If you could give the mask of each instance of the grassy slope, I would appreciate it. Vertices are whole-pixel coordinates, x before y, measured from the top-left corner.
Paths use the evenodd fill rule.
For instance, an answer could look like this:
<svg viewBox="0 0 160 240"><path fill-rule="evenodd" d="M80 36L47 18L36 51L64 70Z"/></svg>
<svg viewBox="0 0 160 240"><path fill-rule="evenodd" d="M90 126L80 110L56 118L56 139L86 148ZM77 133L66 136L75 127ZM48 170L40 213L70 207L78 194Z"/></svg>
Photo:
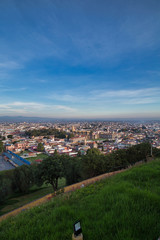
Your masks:
<svg viewBox="0 0 160 240"><path fill-rule="evenodd" d="M2 204L0 206L0 216L4 214L22 206L32 201L44 196L45 195L53 192L53 189L51 185L49 184L43 184L43 186L39 188L35 186L31 188L28 194L16 194L7 200ZM59 188L61 188L65 186L66 182L64 178L60 179L59 178L58 187Z"/></svg>
<svg viewBox="0 0 160 240"><path fill-rule="evenodd" d="M105 239L110 240L136 240L143 239L148 240L157 239L160 235L160 163L160 159L150 163L137 167L136 167L118 175L95 184L76 191L69 195L64 195L53 199L48 203L22 213L16 217L3 221L0 225L0 239L3 240L18 239L37 240L41 239L45 240L49 240L53 239L58 240L71 239L72 229L72 224L78 219L80 218L84 236L84 239L91 240L101 240Z"/></svg>

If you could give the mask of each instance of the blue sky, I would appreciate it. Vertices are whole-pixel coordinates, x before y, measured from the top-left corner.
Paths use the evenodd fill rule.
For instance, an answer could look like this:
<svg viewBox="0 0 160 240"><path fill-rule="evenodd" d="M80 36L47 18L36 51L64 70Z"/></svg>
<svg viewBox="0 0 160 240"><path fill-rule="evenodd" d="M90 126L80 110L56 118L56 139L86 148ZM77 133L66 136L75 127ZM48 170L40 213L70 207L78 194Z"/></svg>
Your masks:
<svg viewBox="0 0 160 240"><path fill-rule="evenodd" d="M141 117L160 118L160 0L115 0L111 1L101 0L31 0L24 1L20 0L5 0L0 2L0 116L6 115L11 116L27 116L71 118L137 118Z"/></svg>

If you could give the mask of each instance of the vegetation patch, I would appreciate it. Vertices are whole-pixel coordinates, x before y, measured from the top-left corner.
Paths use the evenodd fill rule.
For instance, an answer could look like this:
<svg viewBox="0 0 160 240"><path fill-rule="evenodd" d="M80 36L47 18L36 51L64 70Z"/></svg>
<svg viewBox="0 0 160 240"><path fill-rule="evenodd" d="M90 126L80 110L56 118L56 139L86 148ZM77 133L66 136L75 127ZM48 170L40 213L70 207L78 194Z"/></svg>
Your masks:
<svg viewBox="0 0 160 240"><path fill-rule="evenodd" d="M30 188L29 192L27 194L21 193L16 193L11 197L5 201L0 204L0 216L13 210L17 208L21 207L26 204L39 198L44 196L45 195L53 192L53 189L51 185L49 184L44 184L40 187L37 187L36 185ZM59 188L63 188L65 186L66 182L64 178L60 179L59 180Z"/></svg>
<svg viewBox="0 0 160 240"><path fill-rule="evenodd" d="M35 239L54 239L52 240L71 239L72 231L73 222L80 218L81 222L83 234L85 239L92 240L108 239L109 240L138 240L143 239L147 240L156 239L160 236L160 223L159 219L160 209L160 190L159 186L160 166L160 159L155 160L155 161L138 166L110 178L80 189L72 193L60 195L53 199L47 203L26 211L15 217L5 220L0 223L0 239Z"/></svg>
<svg viewBox="0 0 160 240"><path fill-rule="evenodd" d="M38 159L39 159L43 160L47 158L49 156L47 154L41 153L39 154L35 157L28 157L25 159L32 163L36 162L34 161Z"/></svg>

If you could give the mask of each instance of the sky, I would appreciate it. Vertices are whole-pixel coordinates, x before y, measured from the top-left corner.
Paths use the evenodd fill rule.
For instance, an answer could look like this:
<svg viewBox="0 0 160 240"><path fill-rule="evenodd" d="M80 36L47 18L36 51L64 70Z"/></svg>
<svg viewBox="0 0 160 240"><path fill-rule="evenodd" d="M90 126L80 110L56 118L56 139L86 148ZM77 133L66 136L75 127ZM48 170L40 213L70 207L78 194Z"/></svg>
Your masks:
<svg viewBox="0 0 160 240"><path fill-rule="evenodd" d="M61 118L160 118L160 0L114 0L110 1L104 0L29 0L25 1L19 0L0 0L0 116L27 116Z"/></svg>

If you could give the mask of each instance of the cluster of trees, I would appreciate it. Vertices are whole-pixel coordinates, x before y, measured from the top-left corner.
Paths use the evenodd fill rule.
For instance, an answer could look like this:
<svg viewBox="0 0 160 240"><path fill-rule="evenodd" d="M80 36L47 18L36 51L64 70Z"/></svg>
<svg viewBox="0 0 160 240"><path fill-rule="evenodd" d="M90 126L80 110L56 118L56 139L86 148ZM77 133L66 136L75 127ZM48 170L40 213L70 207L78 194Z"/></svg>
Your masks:
<svg viewBox="0 0 160 240"><path fill-rule="evenodd" d="M122 149L118 150L106 155L102 154L101 153L98 149L90 149L88 150L86 155L81 158L81 162L83 173L83 178L87 178L96 176L97 175L102 174L106 172L110 172L126 168L131 165L133 165L137 162L141 161L141 160L145 162L147 158L151 153L151 145L148 143L143 143L131 147L127 149ZM153 155L159 153L160 155L160 150L153 148Z"/></svg>
<svg viewBox="0 0 160 240"><path fill-rule="evenodd" d="M93 177L104 173L126 168L131 165L132 165L141 160L146 161L147 156L150 155L151 147L149 143L143 143L138 145L131 147L125 150L119 150L114 152L107 155L102 154L98 149L89 149L86 155L82 156L80 154L74 158L67 155L59 155L56 151L53 156L46 158L48 159L43 160L41 164L28 166L24 165L13 170L5 171L0 175L0 201L2 201L13 192L20 192L25 193L29 191L30 187L34 185L41 186L44 182L52 185L54 191L56 191L58 187L58 179L62 177L66 178L66 184L69 185L91 177ZM160 150L153 148L153 154L160 154Z"/></svg>
<svg viewBox="0 0 160 240"><path fill-rule="evenodd" d="M43 182L39 176L39 174L37 166L35 165L27 166L29 165L21 165L23 166L14 169L0 172L0 202L4 201L6 199L14 193L28 193L31 186L32 187L34 185L40 186L44 183Z"/></svg>
<svg viewBox="0 0 160 240"><path fill-rule="evenodd" d="M37 150L37 151L42 152L44 151L44 145L42 143L38 143Z"/></svg>
<svg viewBox="0 0 160 240"><path fill-rule="evenodd" d="M58 179L62 177L66 177L66 183L67 185L78 182L82 179L79 172L80 168L80 158L73 158L66 155L60 155L56 152L53 157L49 157L42 161L42 163L37 165L38 164L28 165L23 165L14 169L0 172L0 202L4 201L14 193L28 193L31 187L35 185L39 187L44 183L48 183L52 185L54 191L56 191L58 187Z"/></svg>
<svg viewBox="0 0 160 240"><path fill-rule="evenodd" d="M12 139L13 139L13 135L7 135L7 138Z"/></svg>
<svg viewBox="0 0 160 240"><path fill-rule="evenodd" d="M50 129L43 129L35 130L37 129L26 131L25 134L30 137L35 136L35 137L38 136L46 136L53 135L57 138L66 138L66 134L67 136L66 132L57 130L58 129L52 128L48 128Z"/></svg>

